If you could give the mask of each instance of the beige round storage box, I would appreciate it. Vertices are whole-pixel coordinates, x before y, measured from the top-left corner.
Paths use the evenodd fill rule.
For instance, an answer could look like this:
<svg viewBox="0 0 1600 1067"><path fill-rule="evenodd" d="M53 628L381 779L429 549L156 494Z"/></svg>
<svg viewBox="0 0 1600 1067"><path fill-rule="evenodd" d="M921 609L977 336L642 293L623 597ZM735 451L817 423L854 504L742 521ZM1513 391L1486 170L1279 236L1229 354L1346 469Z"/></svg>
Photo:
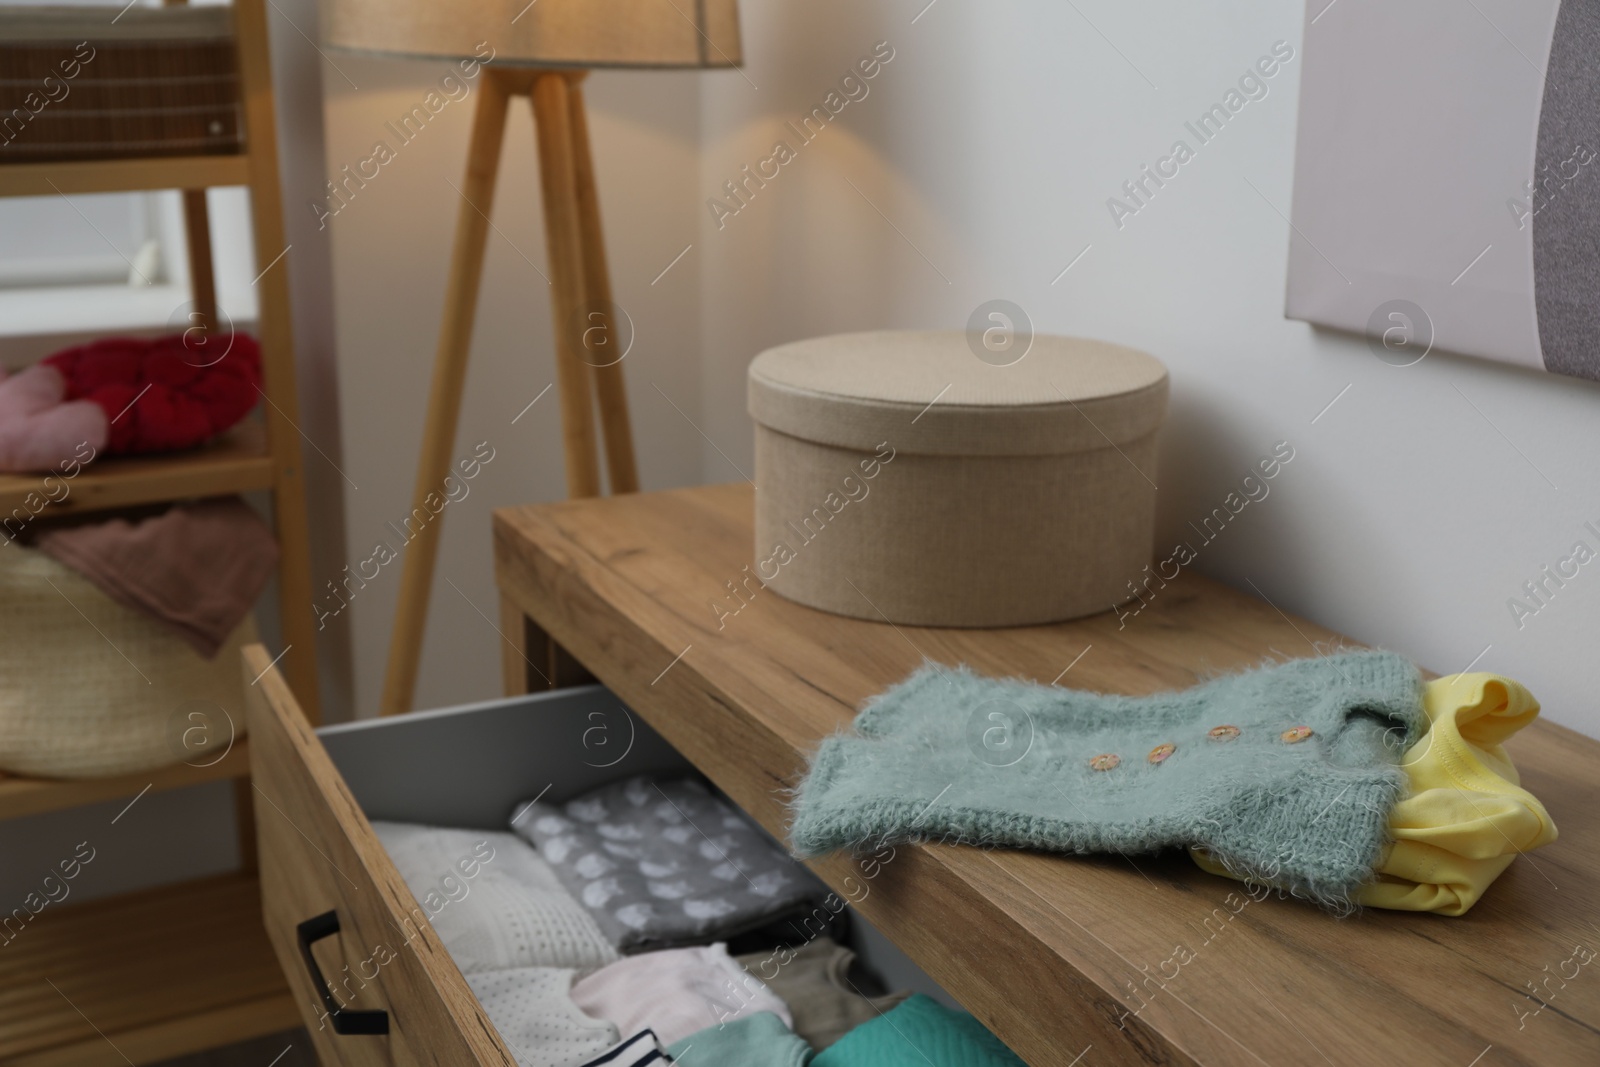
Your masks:
<svg viewBox="0 0 1600 1067"><path fill-rule="evenodd" d="M130 774L180 762L204 767L221 758L244 732L242 645L256 639L254 622L248 617L210 661L169 628L111 599L85 577L42 553L13 544L0 547L0 736L0 772L30 776L84 778Z"/></svg>
<svg viewBox="0 0 1600 1067"><path fill-rule="evenodd" d="M964 332L885 331L815 338L770 349L751 362L747 401L756 425L756 573L772 590L805 605L854 617L917 625L987 627L1039 624L1101 612L1127 601L1152 552L1158 430L1165 413L1169 379L1161 362L1143 352L1103 342L1039 335L1019 361L1000 367L977 357Z"/></svg>

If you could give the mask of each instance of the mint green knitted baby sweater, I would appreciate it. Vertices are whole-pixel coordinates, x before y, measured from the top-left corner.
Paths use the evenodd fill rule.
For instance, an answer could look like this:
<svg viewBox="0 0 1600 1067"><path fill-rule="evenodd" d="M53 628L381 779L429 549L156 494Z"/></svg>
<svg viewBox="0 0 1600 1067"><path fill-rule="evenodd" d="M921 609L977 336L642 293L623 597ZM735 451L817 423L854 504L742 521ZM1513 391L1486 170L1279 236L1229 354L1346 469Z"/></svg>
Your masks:
<svg viewBox="0 0 1600 1067"><path fill-rule="evenodd" d="M979 676L930 663L867 703L854 721L856 733L824 740L794 802L792 840L801 855L901 841L930 840L1071 852L1146 852L1170 847L1201 846L1239 874L1342 909L1382 859L1389 813L1406 786L1398 757L1427 729L1419 671L1402 657L1386 652L1349 652L1281 663L1218 678L1187 690L1132 699Z"/></svg>

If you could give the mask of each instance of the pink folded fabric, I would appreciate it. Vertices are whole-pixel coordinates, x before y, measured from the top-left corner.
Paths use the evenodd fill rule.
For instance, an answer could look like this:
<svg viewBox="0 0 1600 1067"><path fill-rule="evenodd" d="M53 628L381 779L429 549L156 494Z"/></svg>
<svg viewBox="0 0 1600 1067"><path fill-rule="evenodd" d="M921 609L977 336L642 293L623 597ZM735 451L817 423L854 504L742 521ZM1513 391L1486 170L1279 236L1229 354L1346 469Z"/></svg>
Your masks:
<svg viewBox="0 0 1600 1067"><path fill-rule="evenodd" d="M36 543L40 551L84 575L108 596L175 629L205 657L212 658L253 607L276 564L279 552L271 530L256 512L236 496L179 504L160 514L131 520L120 518L41 530Z"/></svg>

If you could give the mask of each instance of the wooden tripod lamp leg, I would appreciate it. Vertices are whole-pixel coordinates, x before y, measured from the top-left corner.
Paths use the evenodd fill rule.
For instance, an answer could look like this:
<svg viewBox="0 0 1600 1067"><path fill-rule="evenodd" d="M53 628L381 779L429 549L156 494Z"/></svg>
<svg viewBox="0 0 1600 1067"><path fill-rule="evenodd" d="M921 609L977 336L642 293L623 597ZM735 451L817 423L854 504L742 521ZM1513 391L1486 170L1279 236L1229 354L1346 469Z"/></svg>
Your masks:
<svg viewBox="0 0 1600 1067"><path fill-rule="evenodd" d="M579 229L583 248L583 306L591 311L600 311L609 319L614 311L600 216L581 79L579 74L569 81L570 124L578 206ZM611 493L637 492L638 482L628 406L620 350L615 352L616 361L593 365L593 378L596 390ZM621 345L615 323L606 321L611 348Z"/></svg>
<svg viewBox="0 0 1600 1067"><path fill-rule="evenodd" d="M485 70L479 87L449 275L411 513L404 525L410 540L406 547L380 710L385 716L411 710L443 515L427 508L427 498L442 496L451 459L465 377L509 97L507 84L497 71Z"/></svg>
<svg viewBox="0 0 1600 1067"><path fill-rule="evenodd" d="M584 361L581 337L585 308L611 312L610 290L579 73L547 72L530 77L526 72L486 70L477 107L432 385L414 498L412 537L406 549L380 712L386 715L408 711L412 703L442 519L425 505L430 495L442 493L455 435L509 95L528 91L535 115L544 217L549 257L556 368L560 394L567 487L569 497L595 496L601 490L590 386L593 378L605 435L609 477L614 493L638 490L634 453L620 363L594 368Z"/></svg>
<svg viewBox="0 0 1600 1067"><path fill-rule="evenodd" d="M584 261L568 77L552 71L536 76L531 93L535 117L547 244L552 288L552 307L557 377L560 388L568 497L585 497L599 495L598 463L589 389L588 368L581 358L580 338L584 296Z"/></svg>

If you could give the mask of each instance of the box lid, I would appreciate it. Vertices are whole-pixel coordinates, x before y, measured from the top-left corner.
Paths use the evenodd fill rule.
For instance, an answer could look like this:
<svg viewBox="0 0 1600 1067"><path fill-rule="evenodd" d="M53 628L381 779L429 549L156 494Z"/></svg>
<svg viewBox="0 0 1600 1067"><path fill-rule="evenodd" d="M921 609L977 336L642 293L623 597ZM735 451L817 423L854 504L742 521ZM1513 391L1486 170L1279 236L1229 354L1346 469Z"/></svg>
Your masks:
<svg viewBox="0 0 1600 1067"><path fill-rule="evenodd" d="M759 424L795 437L836 446L871 450L886 441L902 452L957 455L1035 455L1085 451L1136 440L1156 430L1165 414L1169 378L1163 363L1142 351L1101 341L1040 335L1016 362L1000 367L977 357L963 331L878 331L813 338L768 349L753 360L748 371L748 411Z"/></svg>

